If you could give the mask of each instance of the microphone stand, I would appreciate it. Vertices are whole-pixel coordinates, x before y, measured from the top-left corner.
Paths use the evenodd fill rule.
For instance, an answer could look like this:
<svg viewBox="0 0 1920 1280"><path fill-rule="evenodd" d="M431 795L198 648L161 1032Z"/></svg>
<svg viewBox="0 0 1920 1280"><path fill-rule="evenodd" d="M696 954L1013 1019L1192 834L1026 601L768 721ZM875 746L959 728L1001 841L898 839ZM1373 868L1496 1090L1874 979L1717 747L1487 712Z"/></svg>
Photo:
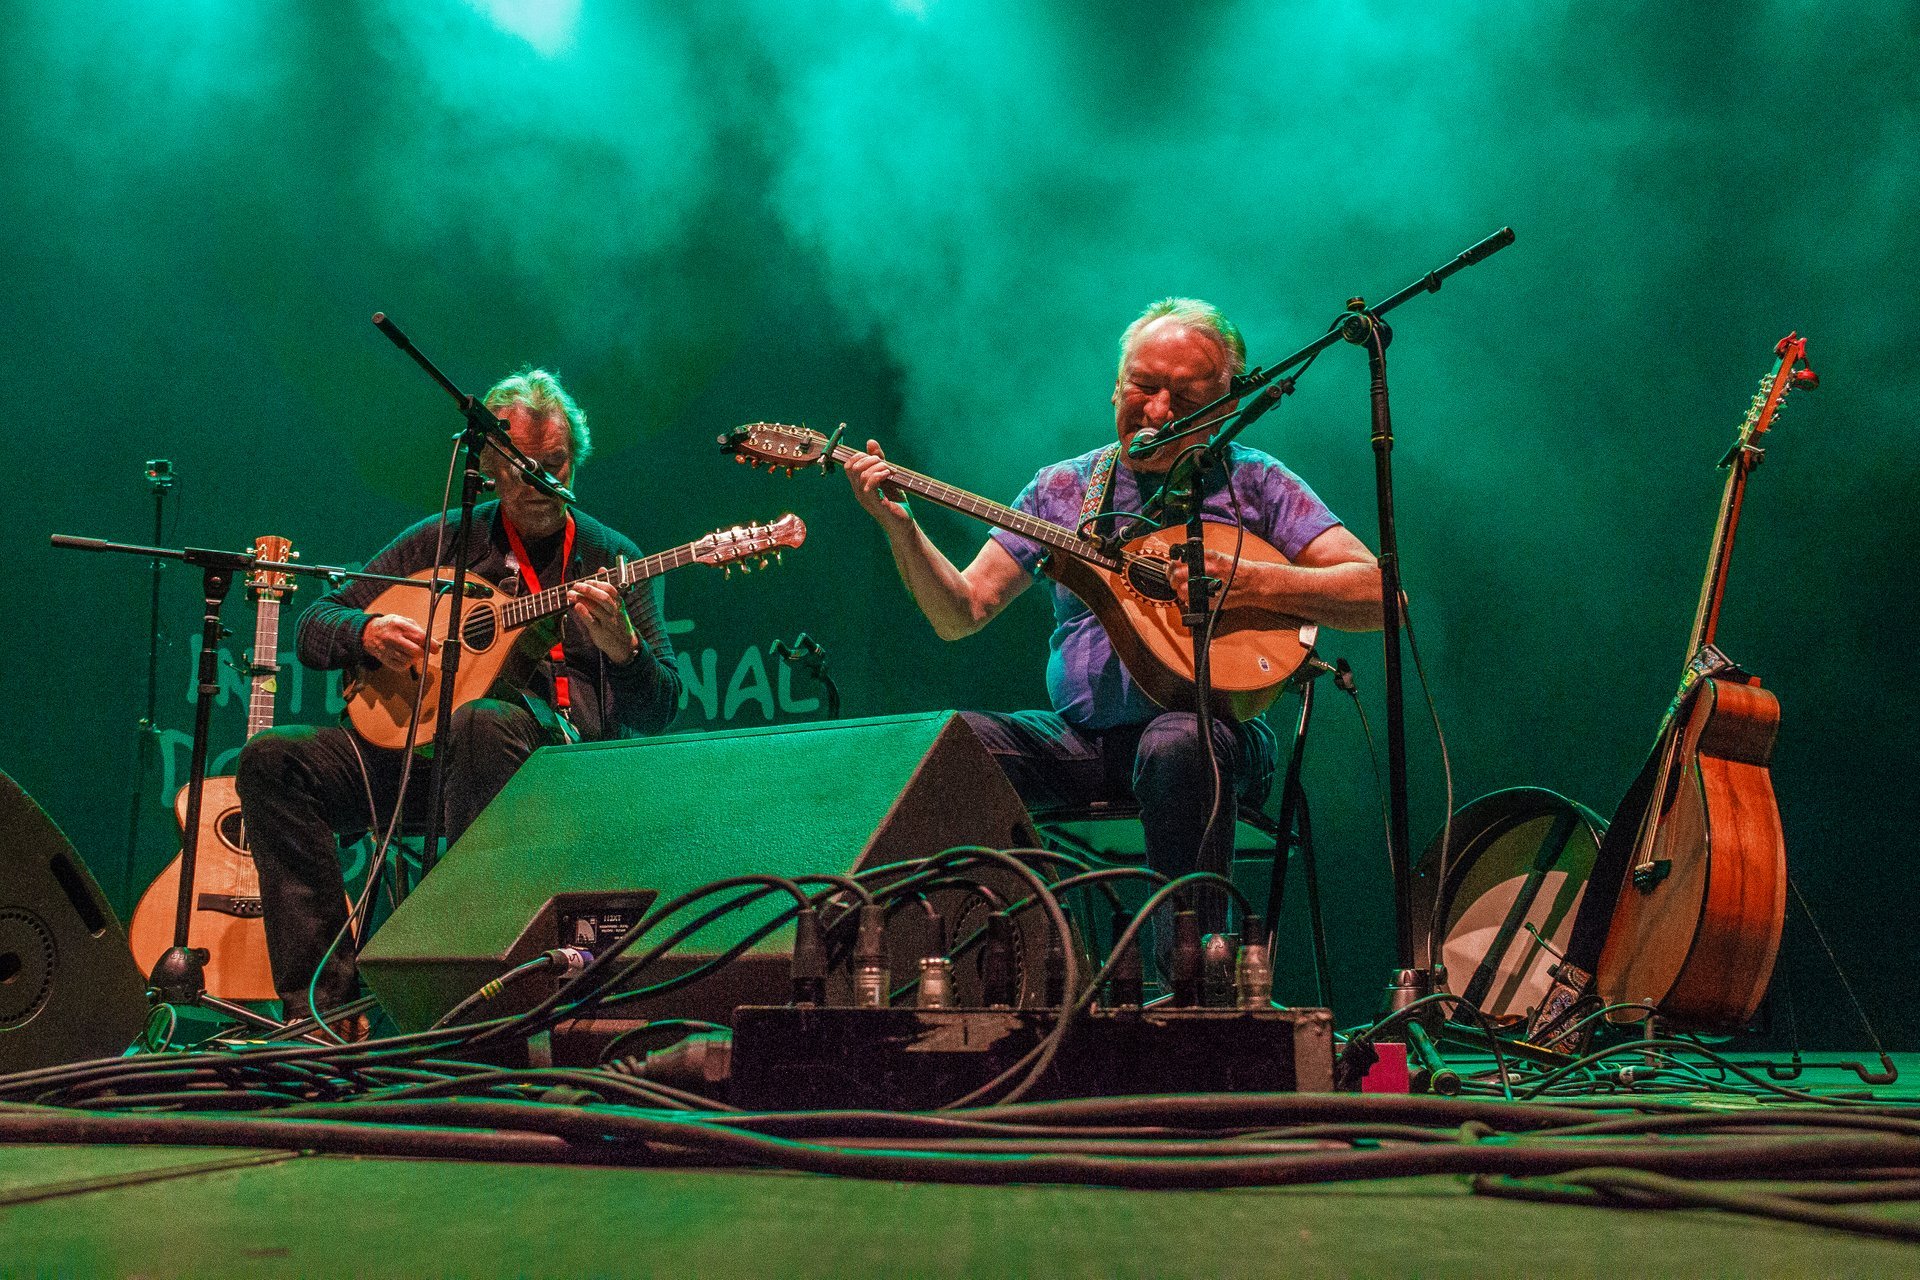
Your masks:
<svg viewBox="0 0 1920 1280"><path fill-rule="evenodd" d="M227 633L219 617L235 574L263 569L337 580L347 578L430 586L427 582L335 567L260 559L252 553L200 548L166 548L55 534L51 539L52 546L69 549L130 554L156 561L175 560L199 566L204 579L201 645L196 677L195 708L173 945L160 957L148 979L149 999L169 1005L201 1005L263 1029L279 1029L282 1025L241 1005L207 995L204 980L208 949L189 947L212 702L218 691L218 661L222 640Z"/></svg>
<svg viewBox="0 0 1920 1280"><path fill-rule="evenodd" d="M1266 388L1213 434L1203 449L1217 458L1234 437L1292 390L1293 377L1269 387L1280 374L1309 363L1337 340L1366 346L1369 352L1371 427L1379 521L1382 616L1385 659L1389 769L1389 856L1394 891L1397 968L1388 987L1388 1012L1403 1008L1432 990L1431 960L1416 953L1412 918L1404 695L1401 678L1400 629L1403 624L1398 571L1399 559L1391 481L1392 431L1383 352L1392 335L1380 318L1417 294L1436 292L1448 276L1514 243L1512 228L1503 228L1371 308L1360 297L1353 298L1328 331L1276 365L1238 378L1227 393L1174 423L1140 449L1138 439L1128 452L1150 452L1174 440L1213 428L1218 419L1207 416L1248 391Z"/></svg>
<svg viewBox="0 0 1920 1280"><path fill-rule="evenodd" d="M830 721L839 720L841 711L841 696L837 684L828 671L828 657L825 647L807 633L801 632L792 643L776 638L770 646L770 651L791 667L797 665L824 689L827 701L825 718Z"/></svg>
<svg viewBox="0 0 1920 1280"><path fill-rule="evenodd" d="M457 678L463 646L460 640L463 597L467 586L472 515L485 480L480 457L489 446L518 469L527 482L540 491L571 505L575 496L522 452L512 439L507 428L479 399L463 391L440 371L384 313L374 313L371 321L457 402L466 424L456 436L464 450L460 519L454 544L452 588L444 641L435 727L440 744L452 748L448 738ZM448 750L435 749L430 757L427 826L422 848L422 877L437 863L444 820L445 762ZM423 678L431 662L432 635L428 635L429 652L423 660ZM437 566L433 582L442 581Z"/></svg>
<svg viewBox="0 0 1920 1280"><path fill-rule="evenodd" d="M164 560L156 557L151 564L145 712L138 725L134 788L131 796L125 860L122 865L119 899L123 903L131 901L133 868L137 857L144 805L145 785L152 761L157 734L157 687L160 626L159 622ZM165 499L175 480L171 462L166 459L152 459L145 462L144 475L154 497L153 541L157 544L163 536Z"/></svg>

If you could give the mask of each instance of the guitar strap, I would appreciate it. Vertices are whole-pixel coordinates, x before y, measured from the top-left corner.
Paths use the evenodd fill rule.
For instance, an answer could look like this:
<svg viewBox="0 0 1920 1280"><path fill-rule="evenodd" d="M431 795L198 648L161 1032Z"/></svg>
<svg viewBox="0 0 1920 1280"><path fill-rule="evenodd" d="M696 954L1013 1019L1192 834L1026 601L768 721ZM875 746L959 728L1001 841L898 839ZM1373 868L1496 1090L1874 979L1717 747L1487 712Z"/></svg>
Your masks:
<svg viewBox="0 0 1920 1280"><path fill-rule="evenodd" d="M502 518L512 550L518 562L519 572L530 593L537 593L543 589L520 536L512 521ZM567 569L571 562L576 526L573 515L569 511L566 520L560 567L560 581L565 582ZM563 715L571 706L569 677L557 670L553 674L555 706ZM547 656L556 664L564 663L564 616L559 635Z"/></svg>
<svg viewBox="0 0 1920 1280"><path fill-rule="evenodd" d="M1117 441L1104 448L1094 460L1089 485L1083 500L1081 515L1077 528L1081 538L1097 538L1094 527L1101 515L1105 513L1121 445Z"/></svg>

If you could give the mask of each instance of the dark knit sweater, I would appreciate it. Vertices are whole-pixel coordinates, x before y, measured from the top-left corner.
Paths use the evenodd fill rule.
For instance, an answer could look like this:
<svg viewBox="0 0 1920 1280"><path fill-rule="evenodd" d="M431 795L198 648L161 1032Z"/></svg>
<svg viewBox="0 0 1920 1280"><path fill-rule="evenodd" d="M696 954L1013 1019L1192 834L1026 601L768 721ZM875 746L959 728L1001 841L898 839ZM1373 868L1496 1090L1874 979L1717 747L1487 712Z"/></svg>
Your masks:
<svg viewBox="0 0 1920 1280"><path fill-rule="evenodd" d="M618 665L607 659L570 613L564 617L564 665L544 660L525 695L529 702L551 703L555 671L570 677L570 718L585 740L648 735L664 730L676 716L682 684L660 612L662 578L655 578L627 590L624 602L643 643L632 661ZM296 647L302 663L319 670L343 669L372 662L360 640L370 617L364 608L386 589L386 584L354 580L317 599L300 617ZM576 532L572 559L565 576L569 581L613 565L620 556L638 560L642 553L633 541L583 512L575 510ZM512 575L511 548L495 500L475 507L475 538L469 547L470 573L500 585ZM408 528L366 565L369 572L405 576L433 566L439 523L437 515ZM457 512L449 517L442 560L451 564L459 523ZM535 564L543 588L556 585L545 573L549 565ZM507 588L517 595L526 589L517 580ZM542 552L529 546L531 557Z"/></svg>

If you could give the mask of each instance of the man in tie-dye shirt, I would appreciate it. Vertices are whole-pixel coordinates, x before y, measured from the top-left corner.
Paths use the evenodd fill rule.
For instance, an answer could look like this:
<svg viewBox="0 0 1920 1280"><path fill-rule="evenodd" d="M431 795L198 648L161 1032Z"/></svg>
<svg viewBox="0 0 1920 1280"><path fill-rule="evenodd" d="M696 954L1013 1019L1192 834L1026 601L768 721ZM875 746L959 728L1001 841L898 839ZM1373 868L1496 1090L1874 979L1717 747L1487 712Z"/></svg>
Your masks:
<svg viewBox="0 0 1920 1280"><path fill-rule="evenodd" d="M1214 792L1192 710L1158 705L1142 691L1119 661L1104 629L1081 600L1052 583L1055 620L1046 675L1052 710L967 716L1028 804L1037 807L1131 798L1141 807L1149 866L1171 877L1198 868L1225 872L1232 854L1232 812L1213 816ZM1118 466L1100 449L1041 470L1013 504L1020 510L1071 530L1079 528L1089 487L1101 472L1112 471L1106 512L1140 512L1191 439L1129 459L1125 449L1141 433L1185 416L1224 393L1245 364L1245 345L1236 327L1211 304L1171 297L1149 307L1123 334L1114 395ZM1298 477L1265 453L1235 444L1225 469L1212 468L1201 490L1204 516L1244 526L1280 552L1285 562L1243 558L1235 569L1228 555L1208 550L1208 574L1231 585L1230 600L1342 629L1367 630L1380 627L1380 581L1374 557ZM890 473L878 442L868 441L868 453L846 467L856 498L884 529L899 572L915 602L943 639L958 640L982 628L1035 580L1046 547L997 528L965 569L958 568L930 541L888 479ZM1237 723L1220 718L1212 728L1227 795L1253 805L1264 800L1274 772L1275 737L1262 720ZM1184 600L1187 568L1176 561L1171 578ZM1203 915L1218 920L1218 909L1202 896Z"/></svg>

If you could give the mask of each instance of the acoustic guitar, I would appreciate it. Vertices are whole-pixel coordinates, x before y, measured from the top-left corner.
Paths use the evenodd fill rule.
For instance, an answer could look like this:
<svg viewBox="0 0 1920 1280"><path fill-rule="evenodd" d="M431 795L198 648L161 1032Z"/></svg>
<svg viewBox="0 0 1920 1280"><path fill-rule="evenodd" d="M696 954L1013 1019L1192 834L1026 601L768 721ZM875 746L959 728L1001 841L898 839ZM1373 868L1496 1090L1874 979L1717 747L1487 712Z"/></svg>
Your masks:
<svg viewBox="0 0 1920 1280"><path fill-rule="evenodd" d="M1193 705L1193 637L1170 579L1171 549L1185 540L1184 526L1170 526L1127 541L1112 549L1075 531L988 500L889 462L892 485L1049 547L1042 571L1082 600L1101 623L1127 673L1156 704L1173 710ZM1217 616L1209 657L1215 713L1245 722L1259 715L1276 699L1289 675L1303 663L1317 635L1316 624L1251 606L1229 603ZM742 462L791 473L816 464L824 471L867 454L803 427L755 422L720 436L721 447ZM1259 537L1224 523L1208 522L1203 536L1208 549L1252 560L1287 564L1286 557Z"/></svg>
<svg viewBox="0 0 1920 1280"><path fill-rule="evenodd" d="M694 541L635 561L626 560L581 579L523 596L505 595L495 583L483 583L493 594L468 602L461 615L461 656L452 700L454 708L499 690L522 690L556 640L570 585L587 580L607 582L620 591L669 571L695 563L727 567L756 560L763 566L785 549L802 546L807 532L800 518L788 513L772 523L739 526L714 532ZM355 672L346 685L347 711L352 727L371 744L392 750L405 746L416 703L420 712L414 743L420 748L432 743L439 709L442 653L437 641L425 664L398 671L374 663ZM431 590L394 585L381 592L366 608L370 614L399 614L427 627ZM411 575L415 580L451 579L451 568L428 568Z"/></svg>
<svg viewBox="0 0 1920 1280"><path fill-rule="evenodd" d="M1605 1001L1652 1004L1670 1021L1705 1030L1735 1030L1751 1019L1769 986L1783 928L1786 885L1784 837L1769 769L1780 718L1779 701L1726 658L1714 644L1747 479L1763 458L1758 442L1775 421L1790 389L1817 387L1819 378L1805 364L1805 341L1790 333L1774 350L1778 361L1761 382L1722 466L1728 471L1680 687L1661 725L1650 759L1616 812L1608 837L1630 836L1626 867L1596 970L1596 988ZM1615 1021L1639 1020L1644 1011L1627 1009L1613 1015Z"/></svg>
<svg viewBox="0 0 1920 1280"><path fill-rule="evenodd" d="M199 823L193 905L187 945L209 949L204 985L210 995L229 1000L268 1000L276 997L269 964L257 870L248 848L233 776L210 776L205 779ZM248 738L274 725L281 601L294 588L286 571L254 570L247 578L248 595L256 602L255 637L249 661ZM149 974L162 954L173 945L182 857L176 856L142 895L128 929L130 945L142 972ZM297 557L286 538L256 538L253 554L262 561L285 562ZM182 787L174 801L176 820L184 835L189 788Z"/></svg>

